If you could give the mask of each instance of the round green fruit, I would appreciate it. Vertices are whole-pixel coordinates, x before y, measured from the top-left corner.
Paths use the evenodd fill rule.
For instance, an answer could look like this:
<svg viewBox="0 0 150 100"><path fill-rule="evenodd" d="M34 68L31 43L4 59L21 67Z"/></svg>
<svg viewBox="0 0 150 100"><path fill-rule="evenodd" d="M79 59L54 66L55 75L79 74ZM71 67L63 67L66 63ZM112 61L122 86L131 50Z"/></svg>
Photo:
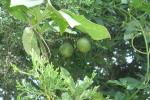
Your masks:
<svg viewBox="0 0 150 100"><path fill-rule="evenodd" d="M69 43L65 43L61 45L59 49L61 54L65 57L71 57L73 53L73 48L71 44Z"/></svg>
<svg viewBox="0 0 150 100"><path fill-rule="evenodd" d="M80 38L77 42L77 48L78 48L80 52L86 53L91 50L91 45L90 41L86 38Z"/></svg>

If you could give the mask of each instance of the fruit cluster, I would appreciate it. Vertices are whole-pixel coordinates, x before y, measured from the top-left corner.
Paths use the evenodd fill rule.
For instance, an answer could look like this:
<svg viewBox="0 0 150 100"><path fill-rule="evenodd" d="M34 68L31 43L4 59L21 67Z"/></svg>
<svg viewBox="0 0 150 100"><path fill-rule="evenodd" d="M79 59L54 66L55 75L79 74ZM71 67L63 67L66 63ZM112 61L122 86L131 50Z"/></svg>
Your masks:
<svg viewBox="0 0 150 100"><path fill-rule="evenodd" d="M77 40L77 47L80 52L85 53L86 53L91 50L91 44L89 40L87 38L83 37L84 38L79 38L81 39ZM66 42L62 44L59 49L60 53L65 57L71 57L73 53L74 48L73 47L71 44L72 43Z"/></svg>

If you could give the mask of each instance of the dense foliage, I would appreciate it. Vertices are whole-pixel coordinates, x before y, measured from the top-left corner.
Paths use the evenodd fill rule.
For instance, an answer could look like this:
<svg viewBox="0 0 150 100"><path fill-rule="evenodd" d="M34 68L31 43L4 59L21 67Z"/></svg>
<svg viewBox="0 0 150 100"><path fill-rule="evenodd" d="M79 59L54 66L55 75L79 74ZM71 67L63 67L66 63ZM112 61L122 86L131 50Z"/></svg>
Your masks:
<svg viewBox="0 0 150 100"><path fill-rule="evenodd" d="M35 7L29 2L27 6L24 1L24 6L18 5L12 5L11 1L11 8L8 0L2 0L0 3L0 94L4 99L9 100L11 96L18 99L40 99L44 98L49 100L53 99L60 100L85 100L83 99L98 100L148 100L150 94L149 75L149 62L150 22L150 2L147 0L51 0L51 6L46 2L41 4L32 3L37 5ZM71 86L70 80L75 86L73 90ZM32 48L37 55L31 54ZM92 74L94 70L96 74ZM91 78L87 77L94 76Z"/></svg>

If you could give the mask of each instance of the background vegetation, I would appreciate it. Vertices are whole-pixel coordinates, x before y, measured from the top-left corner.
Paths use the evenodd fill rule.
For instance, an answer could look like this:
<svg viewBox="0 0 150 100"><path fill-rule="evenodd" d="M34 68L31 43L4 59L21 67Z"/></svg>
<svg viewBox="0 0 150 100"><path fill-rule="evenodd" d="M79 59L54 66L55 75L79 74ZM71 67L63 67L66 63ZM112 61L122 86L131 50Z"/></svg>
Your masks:
<svg viewBox="0 0 150 100"><path fill-rule="evenodd" d="M53 31L54 26L49 27L48 31L44 32L43 36L44 40L47 44L50 49L50 53L46 46L45 56L48 57L50 62L52 62L55 67L62 67L68 70L74 81L83 80L85 76L91 77L94 70L97 73L93 80L93 84L89 87L100 86L97 90L100 94L98 95L103 95L102 100L140 100L149 100L150 96L149 73L149 61L150 23L150 2L147 0L81 0L51 0L53 6L58 10L63 9L67 9L72 12L76 14L84 15L87 19L93 22L98 24L103 25L107 28L110 34L111 38L106 39L98 41L93 39L87 34L76 29L73 29L70 33L66 32L62 35L59 34L62 32ZM32 83L28 75L20 73L21 70L25 72L32 70L32 60L30 56L26 53L22 43L22 39L23 31L26 26L29 26L27 21L23 21L17 18L20 13L14 14L12 9L9 8L6 3L6 1L0 1L0 95L5 99L3 100L8 100L12 97L17 98L22 91L20 88L16 87L18 82L21 83L25 78L27 83ZM82 37L87 38L91 44L91 50L87 53L83 53L76 47L77 41ZM74 47L74 51L71 57L67 58L60 54L60 50L59 47L65 42L69 43ZM19 71L15 72L14 71L11 64L15 64L19 70ZM49 22L51 19L45 19L43 23ZM62 99L65 100L72 100L70 99ZM42 9L43 5L40 9Z"/></svg>

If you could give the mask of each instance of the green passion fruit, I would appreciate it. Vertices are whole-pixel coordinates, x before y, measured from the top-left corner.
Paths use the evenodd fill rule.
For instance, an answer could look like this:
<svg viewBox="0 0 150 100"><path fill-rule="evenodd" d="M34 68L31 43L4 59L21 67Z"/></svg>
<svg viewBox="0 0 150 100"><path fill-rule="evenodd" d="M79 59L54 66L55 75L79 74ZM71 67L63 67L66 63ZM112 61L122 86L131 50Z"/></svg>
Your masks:
<svg viewBox="0 0 150 100"><path fill-rule="evenodd" d="M80 52L86 53L91 50L91 44L89 40L87 38L83 37L84 38L80 38L77 42L77 48L78 48Z"/></svg>
<svg viewBox="0 0 150 100"><path fill-rule="evenodd" d="M71 44L69 43L64 43L60 46L59 50L61 54L65 57L71 57L73 53L73 48Z"/></svg>

